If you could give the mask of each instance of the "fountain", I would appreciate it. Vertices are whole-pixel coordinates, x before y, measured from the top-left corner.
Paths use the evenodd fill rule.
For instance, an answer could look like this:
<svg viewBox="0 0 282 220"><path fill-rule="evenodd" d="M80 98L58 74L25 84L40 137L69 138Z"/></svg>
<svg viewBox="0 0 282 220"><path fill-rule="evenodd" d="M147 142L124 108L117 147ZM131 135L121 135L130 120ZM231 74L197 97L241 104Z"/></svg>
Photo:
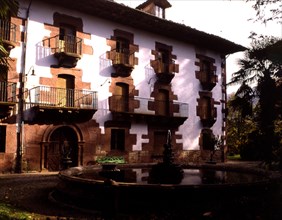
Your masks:
<svg viewBox="0 0 282 220"><path fill-rule="evenodd" d="M88 212L100 212L105 219L113 217L118 214L135 215L146 210L147 213L152 213L157 211L174 209L170 213L178 213L182 216L195 213L203 213L207 210L213 210L219 207L236 207L240 202L233 204L245 197L251 198L250 202L255 202L257 207L259 201L257 197L257 192L260 192L259 196L267 194L271 188L271 182L267 172L239 168L229 167L224 164L220 165L207 164L193 165L181 165L174 163L174 157L171 142L171 134L168 130L167 141L164 145L163 161L154 165L148 164L132 164L95 166L75 167L64 170L59 173L60 182L57 186L55 191L50 194L50 200L69 206L82 209ZM227 198L232 198L233 203L228 203Z"/></svg>
<svg viewBox="0 0 282 220"><path fill-rule="evenodd" d="M163 160L163 162L152 166L149 176L148 183L159 184L178 184L182 181L183 177L183 173L184 173L182 168L179 164L175 164L174 161L174 156L172 151L171 138L171 133L169 129L167 137L167 141L164 145Z"/></svg>

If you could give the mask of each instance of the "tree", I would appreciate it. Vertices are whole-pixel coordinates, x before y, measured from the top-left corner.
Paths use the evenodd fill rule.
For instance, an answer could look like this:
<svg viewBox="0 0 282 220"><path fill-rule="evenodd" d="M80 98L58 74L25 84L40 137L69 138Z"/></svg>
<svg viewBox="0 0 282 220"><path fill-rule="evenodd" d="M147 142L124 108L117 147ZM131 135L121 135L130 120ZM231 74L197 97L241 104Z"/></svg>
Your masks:
<svg viewBox="0 0 282 220"><path fill-rule="evenodd" d="M249 160L255 158L255 155L250 155L250 150L253 140L250 140L251 134L255 133L257 129L257 125L253 119L253 99L249 97L249 95L242 96L241 92L239 89L236 93L231 95L228 99L227 105L228 109L227 124L227 136L228 150L228 154L240 154L241 158ZM252 88L247 89L248 85L242 86L252 94Z"/></svg>
<svg viewBox="0 0 282 220"><path fill-rule="evenodd" d="M241 84L240 91L247 94L250 87L246 87L246 85L251 85L258 100L257 110L258 108L257 120L259 132L261 139L261 143L263 159L268 163L270 163L272 159L272 153L275 145L274 122L278 115L276 114L276 103L278 102L277 91L277 83L282 75L282 64L274 60L270 59L267 53L265 53L265 49L276 43L278 39L272 37L260 36L257 39L253 39L250 49L246 53L244 58L239 60L240 69L236 72L232 74L232 78L230 84Z"/></svg>
<svg viewBox="0 0 282 220"><path fill-rule="evenodd" d="M281 0L255 0L253 7L256 11L256 21L261 21L264 23L265 23L271 20L275 20L281 23L282 21L282 7ZM245 0L248 2L252 1L254 0Z"/></svg>

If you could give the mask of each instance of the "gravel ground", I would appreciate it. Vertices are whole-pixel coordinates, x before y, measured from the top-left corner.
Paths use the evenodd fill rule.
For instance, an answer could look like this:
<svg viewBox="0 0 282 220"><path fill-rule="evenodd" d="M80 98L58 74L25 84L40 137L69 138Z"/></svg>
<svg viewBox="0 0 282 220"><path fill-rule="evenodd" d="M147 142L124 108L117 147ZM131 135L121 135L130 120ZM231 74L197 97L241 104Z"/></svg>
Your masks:
<svg viewBox="0 0 282 220"><path fill-rule="evenodd" d="M29 212L47 216L52 216L61 217L76 219L93 219L93 215L87 214L81 211L72 209L68 207L64 207L58 204L51 202L48 198L49 193L53 191L55 187L59 180L57 174L15 174L1 175L0 173L0 202L11 204L11 205L22 209Z"/></svg>

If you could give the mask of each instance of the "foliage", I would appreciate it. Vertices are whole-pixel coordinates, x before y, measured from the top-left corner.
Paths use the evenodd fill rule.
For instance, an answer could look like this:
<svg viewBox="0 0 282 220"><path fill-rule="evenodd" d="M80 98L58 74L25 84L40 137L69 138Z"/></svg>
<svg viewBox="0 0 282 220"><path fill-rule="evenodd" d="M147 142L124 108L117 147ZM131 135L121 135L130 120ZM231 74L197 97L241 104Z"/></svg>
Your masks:
<svg viewBox="0 0 282 220"><path fill-rule="evenodd" d="M124 157L120 156L102 156L104 157L97 158L97 162L100 164L109 163L120 164L124 164L125 162L125 161Z"/></svg>
<svg viewBox="0 0 282 220"><path fill-rule="evenodd" d="M279 118L279 112L281 112L281 97L279 97L278 89L279 81L281 81L282 71L282 64L271 58L266 50L279 40L272 37L262 36L253 39L251 47L246 53L244 58L239 60L240 69L236 72L232 74L232 78L230 84L242 84L236 94L229 101L228 106L231 114L228 117L228 131L227 135L228 143L234 145L232 154L240 152L243 159L251 159L253 160L262 159L269 163L274 159L274 150L278 148L277 133L275 133L275 120ZM254 100L258 100L254 109L252 106Z"/></svg>
<svg viewBox="0 0 282 220"><path fill-rule="evenodd" d="M253 83L257 83L259 79L268 75L276 79L282 76L282 65L275 61L270 60L268 54L264 53L264 49L276 43L279 39L272 37L260 35L260 36L253 35L252 38L251 48L249 48L245 54L244 58L238 60L238 64L240 68L238 71L232 74L232 78L229 85L238 84L246 85L250 85Z"/></svg>
<svg viewBox="0 0 282 220"><path fill-rule="evenodd" d="M227 155L227 159L230 160L235 160L240 161L241 159L241 158L240 154L233 154L231 155Z"/></svg>
<svg viewBox="0 0 282 220"><path fill-rule="evenodd" d="M4 204L0 203L0 219L7 220L29 220L34 219L32 220L40 219L44 219L46 218L42 218L44 217L33 213L29 213L15 208L7 204ZM47 217L46 219L48 219Z"/></svg>
<svg viewBox="0 0 282 220"><path fill-rule="evenodd" d="M241 93L237 93L230 96L227 105L228 109L227 126L227 136L228 150L228 154L239 154L241 149L243 145L247 145L249 140L248 139L249 135L257 129L257 125L254 121L252 117L254 113L253 106L253 99L247 99L246 96L237 96Z"/></svg>
<svg viewBox="0 0 282 220"><path fill-rule="evenodd" d="M0 19L3 19L7 17L9 13L11 16L15 16L17 14L18 8L18 2L15 0L0 0Z"/></svg>
<svg viewBox="0 0 282 220"><path fill-rule="evenodd" d="M269 22L267 21L275 20L279 22L281 22L282 16L282 5L280 0L255 0L254 3L253 7L257 13L256 14L256 20L262 21L264 23ZM248 2L252 1L253 3L253 0L245 0Z"/></svg>

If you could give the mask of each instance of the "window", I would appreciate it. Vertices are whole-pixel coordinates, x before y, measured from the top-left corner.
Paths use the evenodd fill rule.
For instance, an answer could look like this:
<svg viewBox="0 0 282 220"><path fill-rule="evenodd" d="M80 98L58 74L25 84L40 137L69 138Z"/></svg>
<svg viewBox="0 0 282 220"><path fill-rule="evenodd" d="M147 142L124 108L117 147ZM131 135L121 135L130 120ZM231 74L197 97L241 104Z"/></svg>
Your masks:
<svg viewBox="0 0 282 220"><path fill-rule="evenodd" d="M3 66L3 70L0 75L0 101L5 102L7 101L7 94L8 96L7 91L8 93L7 89L8 85L7 80L7 72L8 72L6 68L4 67Z"/></svg>
<svg viewBox="0 0 282 220"><path fill-rule="evenodd" d="M158 6L155 6L155 15L160 18L164 18L164 9Z"/></svg>
<svg viewBox="0 0 282 220"><path fill-rule="evenodd" d="M139 46L134 44L134 35L131 33L117 29L115 30L114 31L114 35L109 39L107 39L107 44L111 47L110 51L106 51L106 58L111 60L115 71L112 75L114 77L120 76L123 77L129 77L135 65L138 65L138 58L135 57L135 52L138 52L139 48Z"/></svg>
<svg viewBox="0 0 282 220"><path fill-rule="evenodd" d="M124 151L125 147L125 130L123 129L112 129L111 132L111 150L115 150Z"/></svg>
<svg viewBox="0 0 282 220"><path fill-rule="evenodd" d="M129 46L129 40L126 40L128 39L118 37L116 43L116 55L114 63L117 64L129 64L130 51Z"/></svg>
<svg viewBox="0 0 282 220"><path fill-rule="evenodd" d="M158 81L165 83L170 83L173 78L175 73L179 72L179 65L174 63L177 57L175 57L177 56L172 54L172 46L170 46L160 43L156 42L155 50L152 50L152 54L155 55L155 59L150 61L150 64L154 70L157 75L158 79Z"/></svg>
<svg viewBox="0 0 282 220"><path fill-rule="evenodd" d="M217 109L218 108L214 107L215 103L214 99L212 97L212 93L210 92L200 92L200 99L198 99L197 114L200 118L204 126L210 127L215 123L217 116Z"/></svg>
<svg viewBox="0 0 282 220"><path fill-rule="evenodd" d="M196 71L196 78L199 79L200 82L204 90L208 90L211 91L215 86L217 82L217 77L215 73L216 69L216 66L214 66L215 60L212 58L206 56L200 55L196 55L196 58L200 59L199 60L199 62L196 62L195 65L199 66L199 71Z"/></svg>
<svg viewBox="0 0 282 220"><path fill-rule="evenodd" d="M116 51L120 53L123 53L128 54L129 52L129 40L124 38L118 37L117 36L116 47Z"/></svg>
<svg viewBox="0 0 282 220"><path fill-rule="evenodd" d="M4 20L0 19L0 35L3 41L4 40L10 40L10 28L11 24L9 20Z"/></svg>
<svg viewBox="0 0 282 220"><path fill-rule="evenodd" d="M202 81L207 82L209 82L211 80L211 76L213 73L211 69L211 63L209 61L205 60L202 63L202 67L201 71L203 72L202 77Z"/></svg>
<svg viewBox="0 0 282 220"><path fill-rule="evenodd" d="M60 50L63 52L73 53L77 53L76 36L76 32L75 28L69 25L61 25L60 28L59 42L60 46Z"/></svg>
<svg viewBox="0 0 282 220"><path fill-rule="evenodd" d="M6 149L6 126L4 126L0 125L0 153L3 152L1 153L5 153Z"/></svg>

